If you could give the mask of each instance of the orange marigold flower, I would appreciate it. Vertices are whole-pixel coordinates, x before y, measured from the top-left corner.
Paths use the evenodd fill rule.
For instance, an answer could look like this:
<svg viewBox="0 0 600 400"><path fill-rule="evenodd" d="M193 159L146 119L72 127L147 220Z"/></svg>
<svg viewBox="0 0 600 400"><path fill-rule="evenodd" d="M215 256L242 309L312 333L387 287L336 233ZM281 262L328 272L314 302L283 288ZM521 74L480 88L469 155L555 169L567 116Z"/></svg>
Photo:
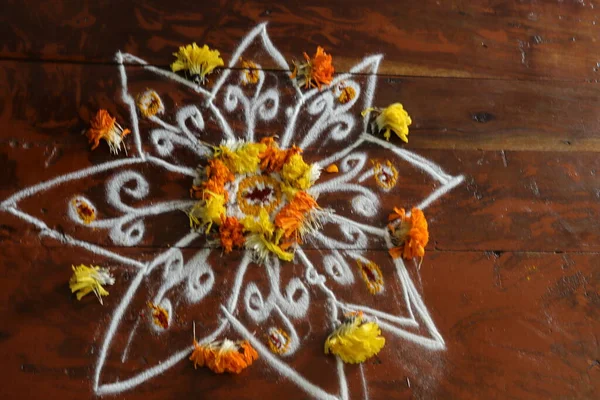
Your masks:
<svg viewBox="0 0 600 400"><path fill-rule="evenodd" d="M293 155L302 153L302 149L296 146L292 146L292 148L283 150L279 148L273 137L267 137L262 139L260 143L267 145L265 151L259 153L260 163L260 167L262 171L268 173L281 171L284 165Z"/></svg>
<svg viewBox="0 0 600 400"><path fill-rule="evenodd" d="M423 258L425 253L425 247L429 241L428 225L423 212L416 208L412 208L410 216L406 216L406 211L402 208L398 208L394 207L394 213L390 214L389 219L390 223L388 226L392 236L392 240L397 247L390 249L390 253L393 258L399 258L400 256L406 259L411 259L415 257Z"/></svg>
<svg viewBox="0 0 600 400"><path fill-rule="evenodd" d="M258 358L258 354L248 341L236 342L226 339L220 342L212 342L205 345L201 345L194 339L194 349L189 359L193 362L195 368L206 366L216 373L222 373L226 372L238 374L253 363Z"/></svg>
<svg viewBox="0 0 600 400"><path fill-rule="evenodd" d="M212 159L208 161L208 165L206 168L206 173L209 179L214 179L218 182L223 184L234 181L234 175L222 161L218 159Z"/></svg>
<svg viewBox="0 0 600 400"><path fill-rule="evenodd" d="M303 86L306 88L317 87L321 90L321 85L330 84L333 78L334 70L332 63L332 56L326 53L322 47L318 46L314 57L311 59L306 52L304 55L306 62L298 65L294 62L294 70L290 77L296 80L299 86Z"/></svg>
<svg viewBox="0 0 600 400"><path fill-rule="evenodd" d="M207 181L203 183L203 187L201 199L206 199L210 192L222 195L224 196L224 201L227 202L229 198L229 193L225 188L223 183L217 178L212 178Z"/></svg>
<svg viewBox="0 0 600 400"><path fill-rule="evenodd" d="M275 219L275 225L279 228L283 230L283 234L285 238L293 238L297 241L301 238L306 230L312 226L314 222L310 215L311 211L319 207L315 199L307 193L300 190L294 197L291 202L280 210Z"/></svg>
<svg viewBox="0 0 600 400"><path fill-rule="evenodd" d="M100 109L90 122L91 125L86 134L90 144L92 144L91 150L93 150L97 148L101 139L105 140L108 144L112 153L117 155L120 150L122 141L124 137L131 132L129 129L124 129L116 122L116 118L112 118L106 110Z"/></svg>
<svg viewBox="0 0 600 400"><path fill-rule="evenodd" d="M222 222L219 228L219 232L221 244L225 251L227 253L231 252L234 247L239 248L244 247L245 239L243 231L244 228L237 218L233 217L228 217L222 216Z"/></svg>
<svg viewBox="0 0 600 400"><path fill-rule="evenodd" d="M234 181L234 175L222 161L218 159L209 159L205 172L208 179L194 186L190 189L191 197L198 199L206 199L207 193L211 192L219 195L223 195L226 203L230 195L224 187L226 183Z"/></svg>
<svg viewBox="0 0 600 400"><path fill-rule="evenodd" d="M152 309L152 315L154 324L165 329L167 329L169 325L169 314L166 309L155 304L151 302L148 302L148 306Z"/></svg>

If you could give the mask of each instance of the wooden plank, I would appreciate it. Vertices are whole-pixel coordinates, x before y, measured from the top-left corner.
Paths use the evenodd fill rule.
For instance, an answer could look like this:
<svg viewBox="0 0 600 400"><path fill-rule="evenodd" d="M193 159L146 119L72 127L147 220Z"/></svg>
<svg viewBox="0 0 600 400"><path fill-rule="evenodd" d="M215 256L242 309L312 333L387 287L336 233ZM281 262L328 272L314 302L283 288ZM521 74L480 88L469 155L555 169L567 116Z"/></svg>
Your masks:
<svg viewBox="0 0 600 400"><path fill-rule="evenodd" d="M413 121L408 149L433 148L503 150L600 151L600 142L597 133L600 128L600 120L596 111L600 106L600 89L594 84L489 80L389 77L378 76L376 83L374 104L382 107L394 102L402 102L410 113ZM97 66L56 63L26 63L0 62L0 86L2 93L0 108L0 121L3 131L0 142L8 142L17 147L65 145L71 146L82 141L80 133L87 128L87 123L98 108L106 108L126 125L130 124L127 108L122 103L118 70L113 66ZM167 110L167 121L172 123L175 116L173 107L197 103L201 98L192 90L151 73L141 73L138 68L128 68L132 96L150 87L156 88L173 106ZM258 126L265 134L277 134L274 123L266 127ZM268 73L269 77L283 83L286 79L283 73ZM288 105L297 100L282 89L282 95ZM360 120L361 105L352 109L356 119ZM216 134L219 128L216 124L210 124L210 134ZM353 78L363 86L366 82L364 75ZM310 123L298 128L309 129Z"/></svg>
<svg viewBox="0 0 600 400"><path fill-rule="evenodd" d="M420 150L416 153L443 166L448 173L465 176L465 182L426 209L431 235L429 249L450 250L573 252L600 252L600 228L594 217L600 214L598 171L600 164L596 153L461 151L457 150ZM167 172L153 165L133 165L62 185L19 202L20 209L47 223L50 228L99 245L112 245L108 230L94 230L73 222L66 216L69 203L75 195L83 195L95 205L100 219L115 218L125 215L109 204L106 193L109 181L124 170L135 170L148 180L151 190L146 198L139 200L125 198L133 207L140 208L161 202L187 199L192 178ZM4 201L16 191L76 170L73 166L90 167L112 159L106 152L89 153L83 143L79 148L54 146L19 149L3 146L4 155L1 159L2 183L0 198ZM399 183L389 192L383 192L372 178L360 183L379 197L379 208L371 219L356 213L349 204L358 193L348 192L323 193L319 198L320 206L333 208L338 215L379 227L386 226L388 213L396 206L408 208L420 203L437 185L421 171L391 156L388 151L374 146L358 148L370 159L382 161L391 159L400 172ZM165 246L173 243L189 231L187 217L178 209L158 216L145 218L145 235L139 246ZM6 231L15 233L19 241L26 239L34 246L40 245L36 230L11 217L3 217ZM368 248L378 249L385 248L383 240L369 237ZM333 237L341 236L335 225L326 225L326 232ZM336 175L324 174L319 183L334 179ZM307 151L306 158L317 160L321 157ZM306 243L311 248L322 248L322 243ZM47 240L47 246L58 246L58 241ZM204 242L196 242L193 246L205 246ZM368 164L363 170L368 171L372 168Z"/></svg>
<svg viewBox="0 0 600 400"><path fill-rule="evenodd" d="M482 252L434 252L430 253L419 271L409 265L409 273L446 344L445 351L430 351L384 331L387 343L378 357L364 365L370 398L520 398L543 399L558 397L596 398L599 392L600 354L597 339L600 323L598 318L600 262L597 254L571 254L505 253L499 256ZM0 272L4 278L0 292L1 316L8 323L3 325L0 346L6 367L0 393L7 398L18 392L30 399L47 398L48 394L67 399L92 396L92 378L106 330L116 306L136 274L100 257L90 260L86 252L73 248L62 251L42 246L3 245L0 249ZM176 288L167 293L174 305L175 319L169 331L162 334L153 333L144 307L164 282L160 269L149 274L137 292L117 331L102 378L106 383L118 376L124 378L155 364L176 349L190 345L193 320L199 334L213 326L217 305L228 296L239 256L233 255L229 266L216 265L218 282L225 282L219 292L196 304L183 301L184 291ZM240 376L216 376L204 369L194 370L186 359L157 377L121 395L131 399L188 398L193 392L214 398L245 398L250 393L267 393L292 399L306 398L306 394L274 371L262 359ZM336 392L335 363L322 354L322 343L329 328L320 322L326 309L318 290L310 288L311 310L307 320L293 320L300 334L306 333L301 351L285 361L331 392ZM69 266L85 260L111 267L118 278L103 306L90 297L78 302L68 291ZM389 258L385 252L370 252L369 257L381 264L386 281L386 297L373 297L356 286L350 293L354 302L382 306L382 299L400 295L385 260ZM362 393L360 370L357 366L345 366L351 394ZM242 308L237 316L263 341L266 329L277 321L268 320L262 325L252 325ZM263 268L252 268L245 284L253 280L265 295L269 291ZM282 276L284 284L293 276L303 276L301 265L287 265ZM130 333L141 314L142 321L123 363L121 359ZM188 261L197 250L184 249L184 257ZM344 298L344 289L335 287L335 294ZM131 255L140 255L140 249L131 249ZM309 252L309 256L322 257L321 253ZM227 336L237 338L236 332L228 331Z"/></svg>
<svg viewBox="0 0 600 400"><path fill-rule="evenodd" d="M27 2L11 5L11 12L0 17L0 35L5 39L0 51L0 57L17 59L112 63L117 49L131 52L153 64L167 66L172 60L171 54L178 46L194 41L219 48L227 61L244 34L261 22L269 22L269 36L287 59L300 58L303 51L312 51L321 44L335 56L338 71L344 71L367 54L382 53L387 57L381 69L382 73L398 75L530 79L546 78L573 81L596 81L598 72L597 59L600 43L596 41L599 10L590 2L571 1L549 2L515 2L487 0L478 2L436 1L432 0L397 3L379 0L367 4L356 1L338 1L324 5L319 1L279 2L275 5L261 1L240 1L193 4L179 0L166 3L157 1L124 4L110 1L76 4L69 2L41 1L31 8ZM270 69L275 64L264 64Z"/></svg>

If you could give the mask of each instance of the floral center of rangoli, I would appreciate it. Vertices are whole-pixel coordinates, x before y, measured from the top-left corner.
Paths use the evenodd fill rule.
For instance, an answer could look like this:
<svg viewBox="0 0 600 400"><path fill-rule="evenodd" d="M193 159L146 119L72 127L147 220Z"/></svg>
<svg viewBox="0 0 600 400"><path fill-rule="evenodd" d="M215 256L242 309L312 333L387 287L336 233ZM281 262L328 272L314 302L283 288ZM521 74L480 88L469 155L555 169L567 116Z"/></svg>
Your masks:
<svg viewBox="0 0 600 400"><path fill-rule="evenodd" d="M319 177L321 169L318 165L306 163L301 155L302 150L294 145L289 149L280 149L273 138L268 137L257 143L239 141L227 141L213 148L213 152L206 165L198 168L198 173L191 190L191 195L199 201L188 211L191 227L210 236L217 237L226 254L236 248L252 249L256 261L264 262L270 253L285 261L292 261L295 246L302 243L304 237L320 225L320 219L327 213L319 207L315 197L310 193L310 189Z"/></svg>

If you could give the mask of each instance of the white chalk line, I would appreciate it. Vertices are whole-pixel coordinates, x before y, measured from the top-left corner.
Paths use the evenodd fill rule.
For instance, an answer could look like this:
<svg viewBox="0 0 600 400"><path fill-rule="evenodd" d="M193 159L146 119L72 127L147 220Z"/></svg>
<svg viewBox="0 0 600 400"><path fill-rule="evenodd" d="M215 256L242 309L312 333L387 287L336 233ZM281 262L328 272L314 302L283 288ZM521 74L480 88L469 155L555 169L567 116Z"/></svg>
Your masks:
<svg viewBox="0 0 600 400"><path fill-rule="evenodd" d="M423 170L441 183L447 183L452 177L444 172L438 165L414 153L399 147L387 141L378 138L368 133L363 133L362 137L365 141L374 143L380 145L380 146L390 150L406 161Z"/></svg>
<svg viewBox="0 0 600 400"><path fill-rule="evenodd" d="M119 51L116 55L116 60L117 60L121 83L121 99L128 105L130 113L131 123L137 154L142 160L145 158L142 148L141 136L139 130L139 124L135 101L131 95L129 94L127 82L127 76L123 62L123 54Z"/></svg>
<svg viewBox="0 0 600 400"><path fill-rule="evenodd" d="M104 384L100 385L100 377L109 348L117 329L122 321L122 317L129 306L142 281L147 275L146 269L141 269L117 307L114 313L103 342L100 352L94 376L94 381L93 388L98 395L119 393L137 386L143 382L156 376L167 370L190 354L193 348L193 345L188 346L164 360L157 365L142 372L128 379L112 383ZM220 326L210 334L200 340L201 343L212 341L226 329L227 323L221 322ZM174 249L170 249L160 255L150 264L146 266L147 270L168 258L168 254L171 254ZM182 238L177 244L187 245L192 240L199 235L192 233Z"/></svg>
<svg viewBox="0 0 600 400"><path fill-rule="evenodd" d="M121 358L121 362L123 363L126 361L130 346L136 332L138 328L141 318L139 317L138 317L135 322L131 332L129 336L125 347L123 351L123 354Z"/></svg>
<svg viewBox="0 0 600 400"><path fill-rule="evenodd" d="M367 83L366 88L363 92L364 100L364 109L371 107L376 85L376 74L382 57L381 55L367 57L361 62L350 69L349 73L338 75L333 79L328 88L321 91L316 87L306 92L301 94L301 98L291 117L284 134L281 140L280 145L285 148L290 146L296 134L303 134L300 132L296 132L295 125L300 110L300 106L306 104L312 97L319 96L323 97L340 83L351 78L353 74L356 74L368 67L371 66L371 75L374 79L369 79ZM303 137L304 141L308 143L314 142L319 135L329 126L330 118L320 118L311 131L310 136ZM329 116L334 120L340 115L345 114L345 108L341 106L334 111L330 109ZM318 146L319 142L314 145ZM358 102L358 98L354 101Z"/></svg>
<svg viewBox="0 0 600 400"><path fill-rule="evenodd" d="M248 340L264 360L281 375L289 379L311 396L316 399L331 400L339 400L339 398L324 391L319 387L313 384L300 375L293 369L285 363L276 358L253 334L249 332L239 320L235 317L223 306L220 307L233 328L242 336Z"/></svg>
<svg viewBox="0 0 600 400"><path fill-rule="evenodd" d="M212 102L232 70L226 70L210 93L176 74L150 66L144 61L132 55L118 52L117 57L121 79L123 100L129 105L136 147L140 158L120 160L62 176L19 192L0 204L0 210L6 210L36 226L48 235L70 244L80 246L93 253L115 258L140 268L139 272L114 313L103 342L94 377L94 390L99 394L118 393L132 388L153 377L162 373L188 355L192 345L174 354L162 363L125 380L112 383L100 384L100 375L114 335L124 314L142 281L154 267L168 260L174 253L166 251L149 265L120 256L88 243L79 241L50 229L41 221L17 210L15 206L21 199L72 179L78 179L95 173L129 164L142 163L144 159L169 171L189 176L196 176L192 168L183 167L143 153L135 103L127 90L127 76L123 61L139 64L150 71L184 85L207 97L212 111L223 130L224 137L231 138L235 136L219 109ZM330 313L333 324L338 318L337 308L358 308L381 319L380 324L390 332L429 348L440 350L445 346L403 264L396 266L411 317L413 307L435 339L429 339L397 328L396 324L411 326L418 323L413 319L395 316L355 304L348 304L337 301L334 292L325 285L325 277L318 274L304 253L299 248L297 254L306 266L306 276L323 290L333 305ZM247 252L241 261L227 306L220 305L225 316L218 329L206 338L216 338L230 324L250 341L267 361L304 390L318 398L333 399L337 398L307 381L290 367L277 359L233 315L237 307L246 271L250 262L250 256ZM425 207L461 182L463 177L453 177L447 174L437 165L417 155L368 135L363 134L353 145L319 162L322 167L346 157L365 141L374 142L392 151L405 160L423 170L444 185L433 193L420 204ZM285 297L280 290L279 263L266 267L272 291L264 304L279 314L292 334L296 332L286 314L301 316L305 315L309 299L294 303L290 298L299 290L306 290L301 281L293 279L287 284ZM237 48L231 61L231 66L235 64L243 52L259 34L267 53L272 56L282 69L289 69L289 65L271 42L266 31L266 24L261 24L252 30ZM376 72L382 57L372 56L366 58L347 74L336 76L335 84L350 79L351 75L369 67L373 68L361 97L367 109L372 103L376 82ZM292 114L280 145L285 148L296 135L295 123L301 109L314 96L327 96L315 89L304 94L294 85L300 99ZM333 216L332 221L340 226L347 238L359 231L385 237L389 243L387 230L359 223L340 216ZM321 126L314 130L312 141L316 141L332 123L344 122L347 126L354 123L342 115L345 109L341 107L320 122ZM257 106L250 108L250 118L245 137L254 137L254 115L259 114L264 121L272 119L267 109L260 109L260 86L253 97ZM340 384L340 395L343 400L349 397L343 364L339 358L336 362ZM180 246L186 246L199 235L191 234L179 241ZM127 351L135 335L138 320L129 338L122 360L126 358ZM172 125L152 120L175 134L180 134ZM347 132L334 129L333 134L343 139L352 129L346 128ZM368 395L364 374L361 367L361 376L366 399ZM194 137L186 133L188 140L192 141ZM331 244L331 238L320 238Z"/></svg>
<svg viewBox="0 0 600 400"><path fill-rule="evenodd" d="M179 173L183 175L194 177L196 176L196 171L192 168L178 166L153 156L148 155L147 157L148 161L152 163L162 167L167 170L171 172Z"/></svg>
<svg viewBox="0 0 600 400"><path fill-rule="evenodd" d="M359 364L359 365L361 380L363 391L363 399L365 400L369 400L368 387L367 381L365 376L364 367L363 363Z"/></svg>
<svg viewBox="0 0 600 400"><path fill-rule="evenodd" d="M16 193L2 202L0 205L0 210L16 206L16 203L25 198L46 190L69 181L84 178L99 173L127 165L139 164L144 162L144 160L140 158L125 158L101 164L68 174L62 175L50 180L31 186Z"/></svg>
<svg viewBox="0 0 600 400"><path fill-rule="evenodd" d="M62 243L80 247L94 254L106 257L118 262L142 269L147 265L140 262L118 254L87 242L77 240L70 236L50 228L42 221L15 208L12 207L4 210L18 217L40 229L40 235L54 238Z"/></svg>

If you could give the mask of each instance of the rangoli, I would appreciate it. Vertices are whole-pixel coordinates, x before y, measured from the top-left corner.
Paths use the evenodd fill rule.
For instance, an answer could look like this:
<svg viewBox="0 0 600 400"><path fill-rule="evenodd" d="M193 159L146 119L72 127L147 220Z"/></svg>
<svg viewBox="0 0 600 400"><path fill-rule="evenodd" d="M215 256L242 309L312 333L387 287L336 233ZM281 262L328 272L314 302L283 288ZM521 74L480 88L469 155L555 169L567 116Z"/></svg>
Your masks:
<svg viewBox="0 0 600 400"><path fill-rule="evenodd" d="M190 357L195 345L228 338L241 340L227 345L235 349L250 344L260 357L252 368L268 368L289 380L311 397L322 399L349 399L346 368L359 368L366 394L368 385L362 366L344 365L340 357L322 356L338 386L333 391L317 383L309 368L294 364L294 355L306 348L323 348L323 338L348 315L354 315L348 326L376 320L387 341L410 342L434 352L446 347L401 257L392 259L384 250L377 261L367 248L392 249L394 237L390 234L384 202L422 210L462 182L462 176L449 175L434 163L414 153L367 133L367 123L359 113L373 107L377 70L383 56L368 56L347 73L335 75L330 85L302 90L286 75L261 71L259 63L267 57L282 70L292 69L270 40L264 23L250 31L233 53L228 68L213 76L209 90L170 71L154 67L132 54L116 53L122 98L128 109L131 133L127 138L130 154L120 153L112 160L59 176L17 192L0 204L1 209L37 227L42 235L87 250L95 263L104 262L114 270L131 273L131 279L111 286L110 302L119 302L99 340L92 385L96 395L120 393L137 387ZM199 229L190 232L184 210L192 209L196 201L182 195L194 184L203 185L196 169L215 153L207 145L227 143L233 146L262 142L280 149L303 148L307 165L332 170L301 191L316 202L310 210L332 210L323 218L311 217L319 227L306 237L291 237L294 253L289 246L272 251L234 249L230 254L205 239L206 221L199 220ZM294 197L284 195L287 189L263 170L235 175L228 184L237 185L237 205L242 215L256 213L258 203L274 210L289 206ZM54 189L68 194L63 203L56 205L57 215L67 215L73 226L58 230L48 215L37 214L31 203ZM143 332L169 339L162 358L151 360L145 365L131 364L129 357L137 351ZM169 248L136 256L136 249L162 235ZM412 175L431 187L429 193L416 193L404 184ZM161 323L155 323L147 304L165 310ZM105 202L94 204L89 198L100 189L106 190ZM164 188L155 187L157 173L166 175ZM197 343L191 344L191 324L196 323ZM114 289L119 285L130 285L121 295ZM124 136L126 131L118 125L116 134ZM203 363L213 362L198 353ZM394 195L394 203L384 200Z"/></svg>

